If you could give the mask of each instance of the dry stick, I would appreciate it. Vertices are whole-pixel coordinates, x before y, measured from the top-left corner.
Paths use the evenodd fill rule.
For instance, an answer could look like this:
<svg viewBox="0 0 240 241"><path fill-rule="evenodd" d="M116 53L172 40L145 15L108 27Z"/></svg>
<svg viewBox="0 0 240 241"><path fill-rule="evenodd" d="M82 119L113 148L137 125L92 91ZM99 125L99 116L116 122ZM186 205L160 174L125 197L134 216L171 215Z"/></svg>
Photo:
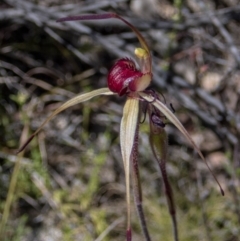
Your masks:
<svg viewBox="0 0 240 241"><path fill-rule="evenodd" d="M150 235L149 234L145 217L142 204L142 191L141 186L139 169L138 164L138 141L139 125L136 129L135 138L131 156L132 165L133 167L133 187L135 204L136 206L140 221L143 234L144 234L145 238L146 241L151 241Z"/></svg>
<svg viewBox="0 0 240 241"><path fill-rule="evenodd" d="M92 30L86 26L82 25L79 23L68 23L65 28L62 26L56 23L55 19L60 18L64 16L62 12L54 12L52 11L48 8L31 3L28 1L21 0L17 1L13 0L4 0L10 5L11 5L16 8L19 9L20 13L16 15L16 18L14 15L11 10L8 10L4 11L5 17L6 18L12 19L16 21L18 20L22 21L20 23L24 20L30 21L40 28L46 29L45 28L45 27L58 29L62 30L66 30L67 26L67 30L71 30L79 33L86 34L91 34ZM76 54L77 53L76 57L81 57L80 59L85 62L91 64L88 59L84 56L76 52L76 48L70 45L69 49L75 52L72 53ZM55 37L54 38L58 38L58 35ZM0 15L0 21L1 19L2 15L1 17ZM1 14L3 12L1 11L0 11ZM55 34L57 33L53 33L53 35ZM5 14L8 13L9 11L9 14ZM52 34L51 32L50 35Z"/></svg>
<svg viewBox="0 0 240 241"><path fill-rule="evenodd" d="M239 51L234 42L232 38L232 37L227 30L223 25L217 16L212 15L214 14L208 13L208 15L214 25L219 31L222 36L225 40L231 53L235 59L236 63L229 71L229 73L234 72L232 71L240 65L240 56ZM222 78L220 84L221 88L222 86L226 87L228 83L228 79L226 78ZM235 199L235 203L237 208L236 213L239 220L239 212L238 207L239 207L238 203L238 199ZM235 197L237 197L237 195L235 187L233 186L232 190L234 198ZM206 8L206 4L205 6L204 2L200 2L200 5L203 10L207 9ZM236 144L233 146L236 146L238 142L237 140L237 143L233 143Z"/></svg>
<svg viewBox="0 0 240 241"><path fill-rule="evenodd" d="M237 69L237 68L240 64L240 55L238 50L231 36L227 30L223 25L217 16L216 17L212 11L207 11L207 15L210 19L215 27L218 29L220 34L225 40L227 44L227 45L226 49L229 49L236 62L233 66L229 67L227 71L221 79L220 82L219 87L214 92L219 91L222 89L227 86L229 78L233 71ZM198 3L201 8L201 9L205 11L207 8L203 1L201 1Z"/></svg>
<svg viewBox="0 0 240 241"><path fill-rule="evenodd" d="M239 52L237 48L234 44L234 42L231 36L228 32L224 27L216 16L210 15L210 17L214 25L218 28L220 33L227 43L229 48L230 48L230 51L234 57L239 66L240 60Z"/></svg>
<svg viewBox="0 0 240 241"><path fill-rule="evenodd" d="M210 19L215 27L219 30L219 32L223 38L224 38L227 43L231 53L234 57L237 63L238 66L240 62L240 57L239 52L237 48L234 44L234 42L231 36L223 25L217 17L211 12L207 11L207 15ZM199 1L198 4L201 8L204 11L208 10L205 4L204 5L204 1Z"/></svg>
<svg viewBox="0 0 240 241"><path fill-rule="evenodd" d="M48 27L44 27L45 32L49 34L49 36L50 36L58 42L63 46L64 46L77 57L82 61L85 63L90 64L91 64L91 60L79 51L79 50L69 43L68 43L63 39L55 32L50 28Z"/></svg>
<svg viewBox="0 0 240 241"><path fill-rule="evenodd" d="M49 91L55 93L69 97L73 97L74 95L75 94L71 92L61 88L53 86L50 84L39 79L32 77L29 76L16 66L10 63L0 60L0 67L11 70L14 73L20 77L27 83L37 86L41 88Z"/></svg>

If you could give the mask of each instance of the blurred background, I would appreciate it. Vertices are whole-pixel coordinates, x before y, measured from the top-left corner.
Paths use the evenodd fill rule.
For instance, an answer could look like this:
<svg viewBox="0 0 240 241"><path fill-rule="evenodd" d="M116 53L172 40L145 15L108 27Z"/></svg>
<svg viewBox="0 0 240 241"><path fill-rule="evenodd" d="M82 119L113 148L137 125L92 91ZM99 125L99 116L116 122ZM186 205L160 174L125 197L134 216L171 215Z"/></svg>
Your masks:
<svg viewBox="0 0 240 241"><path fill-rule="evenodd" d="M107 86L106 76L114 61L123 57L133 57L134 48L139 46L138 40L128 27L118 20L58 23L55 21L61 17L91 13L116 12L130 22L142 33L150 47L153 57L153 82L151 87L164 95L168 106L172 103L178 117L202 151L225 191L223 198L211 174L184 137L170 123L166 128L169 135L169 156L167 168L175 198L180 240L219 241L240 241L240 143L240 69L239 39L240 27L240 0L210 0L206 1L190 0L101 0L61 0L1 0L0 5L0 196L1 240L26 241L87 240L125 240L126 218L125 187L124 173L119 144L119 128L125 97L100 97L68 109L53 119L26 149L22 158L15 155L21 139L25 139L36 130L47 116L62 103L80 93ZM161 177L150 149L148 138L148 121L140 125L139 160L145 213L152 240L173 240L171 223ZM137 214L133 202L132 215L133 240L143 240ZM9 183L13 174L17 185L13 193ZM12 194L6 202L8 193Z"/></svg>

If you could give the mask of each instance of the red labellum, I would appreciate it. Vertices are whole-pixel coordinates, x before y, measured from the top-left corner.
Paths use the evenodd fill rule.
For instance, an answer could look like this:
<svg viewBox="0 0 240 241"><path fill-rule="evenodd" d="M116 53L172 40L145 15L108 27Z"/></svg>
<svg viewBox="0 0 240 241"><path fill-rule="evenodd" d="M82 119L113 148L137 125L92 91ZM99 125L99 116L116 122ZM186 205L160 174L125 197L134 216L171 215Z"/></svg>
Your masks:
<svg viewBox="0 0 240 241"><path fill-rule="evenodd" d="M144 90L149 84L151 80L151 74L144 74L139 71L136 67L135 63L131 60L126 58L125 59L121 59L116 62L110 71L108 75L108 86L111 91L117 93L121 96L127 93L128 92L134 92ZM142 81L147 82L144 84L140 82L144 82Z"/></svg>
<svg viewBox="0 0 240 241"><path fill-rule="evenodd" d="M116 62L110 71L108 75L108 86L110 90L114 92L119 94L120 96L125 94L128 90L129 83L135 79L141 77L142 73L138 70L137 71L135 63L131 60L126 58L127 59L121 59Z"/></svg>

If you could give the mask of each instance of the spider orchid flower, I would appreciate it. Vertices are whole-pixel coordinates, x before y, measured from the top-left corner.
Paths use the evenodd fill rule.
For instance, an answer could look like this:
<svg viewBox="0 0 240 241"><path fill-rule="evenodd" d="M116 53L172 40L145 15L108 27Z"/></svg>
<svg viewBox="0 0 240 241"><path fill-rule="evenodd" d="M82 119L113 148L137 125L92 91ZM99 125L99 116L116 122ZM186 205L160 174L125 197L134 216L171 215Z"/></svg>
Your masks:
<svg viewBox="0 0 240 241"><path fill-rule="evenodd" d="M181 123L169 108L163 103L160 100L157 93L146 89L149 85L152 79L152 63L150 50L145 40L139 31L130 23L115 13L106 13L102 14L93 14L78 16L73 16L59 19L58 22L81 20L97 20L115 18L120 20L130 27L137 37L140 43L141 47L136 48L134 53L136 57L138 65L132 60L128 58L123 58L117 61L109 72L107 79L108 88L103 88L79 95L69 100L56 109L29 138L24 145L17 152L21 152L42 129L46 123L47 123L59 113L72 106L89 100L97 96L104 95L113 95L126 96L126 102L123 111L123 115L121 120L120 133L120 143L125 173L126 189L127 213L127 231L126 236L128 241L131 241L131 230L130 217L131 209L130 186L130 173L132 173L134 182L133 187L136 205L138 211L143 232L146 240L151 240L147 228L143 212L142 206L141 187L139 177L137 158L138 132L139 129L141 106L144 102L147 106L147 113L149 114L150 132L150 144L154 155L159 164L160 169L162 173L170 213L172 218L175 240L178 240L176 219L173 198L171 188L167 179L165 166L167 155L167 135L164 128L164 123L163 116L173 123L188 140L201 158L206 164L211 173L212 172L200 150ZM223 195L225 195L219 183L213 173L213 176L218 184Z"/></svg>

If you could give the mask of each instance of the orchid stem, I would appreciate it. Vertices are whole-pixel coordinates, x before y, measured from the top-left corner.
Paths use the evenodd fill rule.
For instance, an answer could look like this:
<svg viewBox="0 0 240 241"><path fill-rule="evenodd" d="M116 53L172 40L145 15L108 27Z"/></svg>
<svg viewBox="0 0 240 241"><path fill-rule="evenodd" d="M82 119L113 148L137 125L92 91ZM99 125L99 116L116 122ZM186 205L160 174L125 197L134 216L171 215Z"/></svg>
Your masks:
<svg viewBox="0 0 240 241"><path fill-rule="evenodd" d="M139 126L138 124L135 135L134 143L131 155L131 159L133 168L133 184L134 198L136 207L139 217L142 230L143 233L146 241L151 241L151 239L148 230L146 221L142 204L142 190L141 186L139 169L138 164L138 134Z"/></svg>
<svg viewBox="0 0 240 241"><path fill-rule="evenodd" d="M168 180L166 169L166 162L164 161L160 161L162 162L158 162L162 176L164 184L166 196L167 196L167 200L170 216L171 214L171 217L173 225L173 230L174 240L176 241L180 240L178 238L178 232L176 216L175 204L174 201L172 189L170 184Z"/></svg>

